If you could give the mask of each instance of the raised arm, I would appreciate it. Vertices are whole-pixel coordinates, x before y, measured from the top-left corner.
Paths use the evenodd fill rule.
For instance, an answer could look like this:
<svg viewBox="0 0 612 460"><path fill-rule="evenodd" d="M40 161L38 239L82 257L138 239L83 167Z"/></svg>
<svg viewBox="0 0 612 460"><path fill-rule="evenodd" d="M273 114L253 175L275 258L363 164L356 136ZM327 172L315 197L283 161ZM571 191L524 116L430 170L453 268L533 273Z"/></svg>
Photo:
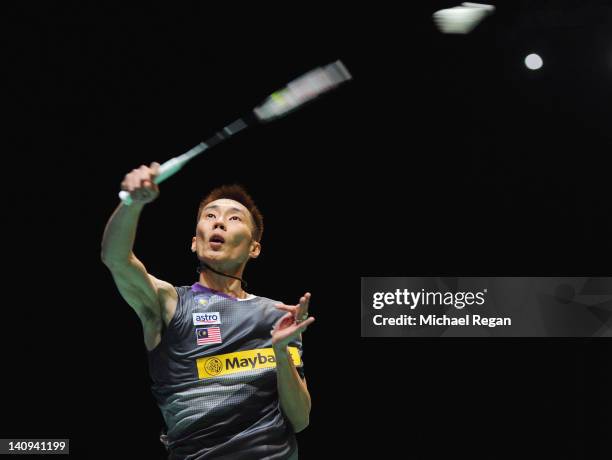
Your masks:
<svg viewBox="0 0 612 460"><path fill-rule="evenodd" d="M145 266L133 253L136 230L141 212L146 204L156 199L159 194L159 187L152 182L160 166L153 162L150 167L142 166L125 176L120 188L131 192L133 203L129 206L120 204L109 219L104 231L101 248L101 259L110 270L118 290L127 303L134 309L142 323L146 348L152 350L161 339L162 321L167 324L174 313L177 297L174 287L169 283L158 279L147 273Z"/></svg>

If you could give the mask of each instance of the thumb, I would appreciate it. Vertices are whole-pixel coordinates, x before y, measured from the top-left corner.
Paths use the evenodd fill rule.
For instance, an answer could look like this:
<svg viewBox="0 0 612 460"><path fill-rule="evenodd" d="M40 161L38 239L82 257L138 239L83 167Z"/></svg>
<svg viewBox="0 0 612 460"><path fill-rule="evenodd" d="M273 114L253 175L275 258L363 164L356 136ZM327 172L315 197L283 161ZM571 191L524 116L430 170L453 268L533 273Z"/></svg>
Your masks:
<svg viewBox="0 0 612 460"><path fill-rule="evenodd" d="M274 326L274 328L278 328L283 322L293 317L293 314L291 313L287 313L285 314L277 320Z"/></svg>
<svg viewBox="0 0 612 460"><path fill-rule="evenodd" d="M157 162L152 162L150 166L150 167L153 171L153 174L158 175L159 173L160 164Z"/></svg>

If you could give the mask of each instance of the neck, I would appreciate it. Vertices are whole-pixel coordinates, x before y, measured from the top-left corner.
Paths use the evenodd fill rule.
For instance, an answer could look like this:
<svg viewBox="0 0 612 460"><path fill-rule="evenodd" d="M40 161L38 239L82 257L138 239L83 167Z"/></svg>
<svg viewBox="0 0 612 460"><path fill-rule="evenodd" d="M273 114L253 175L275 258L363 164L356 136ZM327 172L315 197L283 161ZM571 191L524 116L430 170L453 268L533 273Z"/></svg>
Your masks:
<svg viewBox="0 0 612 460"><path fill-rule="evenodd" d="M217 274L205 267L199 274L199 282L201 285L213 290L227 294L237 298L246 298L247 294L242 288L240 280ZM216 270L226 274L242 278L243 267L234 270L222 269L218 268L212 264L207 264Z"/></svg>

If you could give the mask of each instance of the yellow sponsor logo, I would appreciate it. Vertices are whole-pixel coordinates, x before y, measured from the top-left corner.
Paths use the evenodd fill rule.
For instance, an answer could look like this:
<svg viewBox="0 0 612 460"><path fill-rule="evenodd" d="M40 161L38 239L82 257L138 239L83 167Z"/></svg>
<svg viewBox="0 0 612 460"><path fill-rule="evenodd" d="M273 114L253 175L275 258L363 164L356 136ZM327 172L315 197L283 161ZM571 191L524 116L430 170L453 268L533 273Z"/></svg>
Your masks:
<svg viewBox="0 0 612 460"><path fill-rule="evenodd" d="M272 348L262 348L260 349L248 350L196 359L199 379L205 379L255 369L272 368L276 368L276 358ZM301 366L302 364L300 355L297 347L288 347L289 353L295 366Z"/></svg>

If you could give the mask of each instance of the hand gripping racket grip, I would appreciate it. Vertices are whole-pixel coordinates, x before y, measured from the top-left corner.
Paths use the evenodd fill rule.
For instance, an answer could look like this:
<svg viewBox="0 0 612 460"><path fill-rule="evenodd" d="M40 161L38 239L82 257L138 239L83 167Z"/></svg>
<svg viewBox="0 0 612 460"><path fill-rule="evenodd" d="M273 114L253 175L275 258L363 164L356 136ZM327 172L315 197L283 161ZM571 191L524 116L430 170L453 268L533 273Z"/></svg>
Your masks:
<svg viewBox="0 0 612 460"><path fill-rule="evenodd" d="M208 148L208 145L203 142L187 152L177 157L171 159L159 166L159 173L153 180L154 184L159 184L177 172L192 158ZM133 202L129 192L123 190L119 193L119 197L125 206L128 206Z"/></svg>

